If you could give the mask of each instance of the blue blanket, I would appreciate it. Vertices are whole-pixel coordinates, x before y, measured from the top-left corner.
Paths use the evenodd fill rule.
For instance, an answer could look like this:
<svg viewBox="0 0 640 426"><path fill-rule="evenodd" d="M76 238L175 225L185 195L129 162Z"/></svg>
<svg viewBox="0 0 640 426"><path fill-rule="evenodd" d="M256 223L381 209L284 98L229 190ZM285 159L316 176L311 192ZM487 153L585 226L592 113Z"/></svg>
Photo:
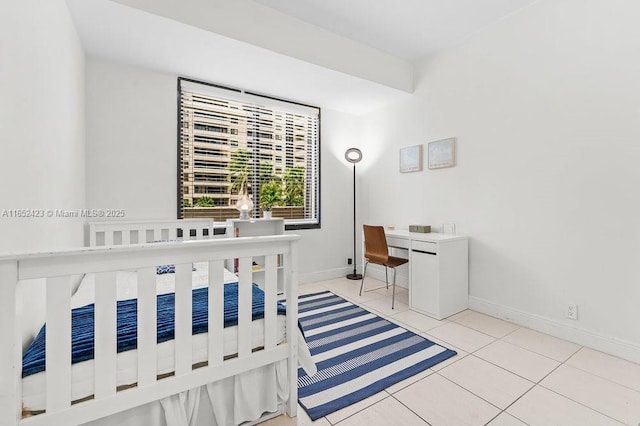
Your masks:
<svg viewBox="0 0 640 426"><path fill-rule="evenodd" d="M72 364L92 359L94 355L94 304L72 309ZM117 301L117 353L137 349L137 299ZM159 343L174 339L175 311L175 294L171 293L157 296L157 342ZM24 354L22 376L24 377L41 372L45 370L45 346L46 326L45 324ZM208 288L193 289L192 331L193 335L208 332ZM224 327L237 326L238 318L238 283L224 284ZM264 318L264 292L255 285L252 285L252 320ZM285 307L279 303L277 309L278 315L285 315L286 311Z"/></svg>

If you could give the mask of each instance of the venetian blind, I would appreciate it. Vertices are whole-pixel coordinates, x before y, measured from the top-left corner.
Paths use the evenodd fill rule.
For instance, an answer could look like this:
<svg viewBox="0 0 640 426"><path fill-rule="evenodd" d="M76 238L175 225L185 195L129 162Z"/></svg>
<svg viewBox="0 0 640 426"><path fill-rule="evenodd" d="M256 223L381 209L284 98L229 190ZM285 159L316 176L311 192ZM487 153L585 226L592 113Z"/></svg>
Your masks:
<svg viewBox="0 0 640 426"><path fill-rule="evenodd" d="M281 198L273 209L273 217L284 217L287 229L320 227L320 108L193 81L180 78L179 83L179 167L178 175L179 199L178 217L211 217L220 222L239 215L234 206L242 192L246 192L253 201L252 217L261 217L261 187L266 182L274 182L280 187Z"/></svg>

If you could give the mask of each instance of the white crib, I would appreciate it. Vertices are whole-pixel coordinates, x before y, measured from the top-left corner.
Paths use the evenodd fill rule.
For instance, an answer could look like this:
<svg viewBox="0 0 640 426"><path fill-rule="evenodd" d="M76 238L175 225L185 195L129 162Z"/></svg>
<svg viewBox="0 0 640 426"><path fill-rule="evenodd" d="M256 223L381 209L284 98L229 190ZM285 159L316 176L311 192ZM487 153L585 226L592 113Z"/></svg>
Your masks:
<svg viewBox="0 0 640 426"><path fill-rule="evenodd" d="M92 247L58 252L0 256L0 425L78 424L97 419L286 359L289 395L284 408L289 416L295 416L297 403L298 334L297 323L297 255L298 235L286 235L238 238L214 238L213 222L205 221L110 222L90 225L89 241ZM23 418L22 385L22 340L16 305L16 289L20 280L46 279L46 368L45 413ZM78 274L95 274L95 371L93 395L80 401L72 401L71 328L72 277ZM137 378L134 386L118 387L116 368L116 270L137 274ZM156 363L158 350L156 338L156 266L175 264L175 306L174 373L159 376ZM208 342L206 362L196 363L192 351L194 337L191 332L192 300L192 264L205 261L208 268ZM223 290L224 264L230 259L238 259L238 315L236 352L229 357L219 343L223 334ZM260 345L256 348L252 328L252 261L253 257L264 257L264 330ZM285 339L278 339L276 301L284 296L277 294L277 268L284 268L286 302ZM181 234L185 241L165 244L137 243L144 241L174 240ZM278 266L279 256L284 262Z"/></svg>

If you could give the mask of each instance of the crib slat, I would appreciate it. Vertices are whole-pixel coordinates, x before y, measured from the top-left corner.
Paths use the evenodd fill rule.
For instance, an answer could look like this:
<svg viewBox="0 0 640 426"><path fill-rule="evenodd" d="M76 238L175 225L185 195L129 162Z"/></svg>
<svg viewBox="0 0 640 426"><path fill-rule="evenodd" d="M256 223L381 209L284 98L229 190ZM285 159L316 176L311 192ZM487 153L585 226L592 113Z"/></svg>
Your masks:
<svg viewBox="0 0 640 426"><path fill-rule="evenodd" d="M105 238L105 246L112 246L114 243L114 231L106 231L104 232Z"/></svg>
<svg viewBox="0 0 640 426"><path fill-rule="evenodd" d="M46 322L46 412L51 413L63 410L71 406L71 314L70 303L72 284L69 276L46 278L46 301L47 305Z"/></svg>
<svg viewBox="0 0 640 426"><path fill-rule="evenodd" d="M116 390L116 370L117 336L116 332L117 327L116 304L116 272L111 272L96 274L95 291L95 394L96 399L115 394Z"/></svg>
<svg viewBox="0 0 640 426"><path fill-rule="evenodd" d="M238 313L238 358L248 357L251 353L251 342L252 298L252 257L247 258L239 258Z"/></svg>
<svg viewBox="0 0 640 426"><path fill-rule="evenodd" d="M286 310L286 337L289 348L288 366L289 386L290 391L289 398L286 404L286 411L289 416L295 416L297 412L297 403L298 395L297 380L298 358L297 354L298 336L298 326L297 322L298 304L298 295L297 291L298 279L298 241L291 241L289 253L284 256L285 293L287 301Z"/></svg>
<svg viewBox="0 0 640 426"><path fill-rule="evenodd" d="M224 261L210 261L208 267L209 274L208 301L208 362L209 366L220 365L223 361L223 326L224 298L224 274L223 270L224 266Z"/></svg>
<svg viewBox="0 0 640 426"><path fill-rule="evenodd" d="M22 397L21 385L22 383L21 370L22 353L21 338L18 332L20 325L16 317L16 290L18 282L18 262L14 261L6 262L0 261L0 281L3 287L1 291L0 306L0 341L4 342L0 347L0 383L2 383L2 397L0 397L0 424L12 425L17 424L21 416L20 404Z"/></svg>
<svg viewBox="0 0 640 426"><path fill-rule="evenodd" d="M192 370L192 285L191 281L192 277L192 264L179 264L175 266L175 354L175 372L176 376L186 374Z"/></svg>
<svg viewBox="0 0 640 426"><path fill-rule="evenodd" d="M156 273L155 268L145 268L138 271L138 343L138 386L145 386L156 382L157 366L157 311L156 288Z"/></svg>
<svg viewBox="0 0 640 426"><path fill-rule="evenodd" d="M96 246L96 226L94 223L90 223L89 226L89 240L90 247L92 247Z"/></svg>
<svg viewBox="0 0 640 426"><path fill-rule="evenodd" d="M277 255L270 255L265 257L265 286L264 290L265 294L265 304L264 309L265 315L264 319L265 323L265 349L269 350L275 347L277 343L276 341L277 337L276 333L277 309Z"/></svg>

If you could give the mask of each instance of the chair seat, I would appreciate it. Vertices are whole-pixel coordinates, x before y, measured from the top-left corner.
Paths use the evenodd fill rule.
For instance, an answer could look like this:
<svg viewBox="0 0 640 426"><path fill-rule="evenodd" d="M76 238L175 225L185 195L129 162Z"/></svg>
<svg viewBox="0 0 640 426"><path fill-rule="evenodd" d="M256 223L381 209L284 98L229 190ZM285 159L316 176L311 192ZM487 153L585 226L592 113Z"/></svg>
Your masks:
<svg viewBox="0 0 640 426"><path fill-rule="evenodd" d="M408 262L408 259L391 256L390 257L389 255L388 260L384 266L391 267L396 267L404 264Z"/></svg>

